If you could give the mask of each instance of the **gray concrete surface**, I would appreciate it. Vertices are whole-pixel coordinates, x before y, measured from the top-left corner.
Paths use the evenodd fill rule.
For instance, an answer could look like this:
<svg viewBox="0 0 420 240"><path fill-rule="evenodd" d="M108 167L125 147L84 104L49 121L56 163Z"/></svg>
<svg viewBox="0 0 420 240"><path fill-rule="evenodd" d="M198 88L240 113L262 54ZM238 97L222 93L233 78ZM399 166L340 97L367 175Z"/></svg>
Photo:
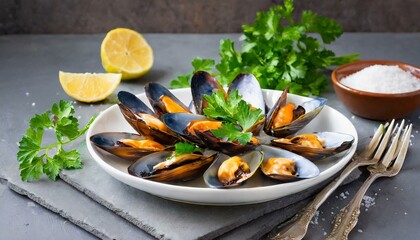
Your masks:
<svg viewBox="0 0 420 240"><path fill-rule="evenodd" d="M107 221L102 224L100 220L108 219L107 211L98 211L93 216L101 216L96 222L89 218L83 223L84 216L93 213L89 207L79 209L71 206L83 195L61 181L54 183L43 181L35 183L23 183L17 178L16 145L27 126L29 118L34 114L43 112L60 99L70 99L62 90L58 82L58 70L78 72L102 72L99 54L99 46L104 35L34 36L0 36L0 72L2 77L0 81L0 98L3 112L0 116L0 140L2 144L2 155L0 159L0 177L13 179L12 183L25 194L38 201L42 200L52 206L44 205L66 217L81 220L87 230L106 227ZM416 181L420 164L415 158L419 153L418 140L419 112L415 112L407 118L415 125L412 142L402 174L392 179L382 179L375 183L367 195L376 199L371 206L365 208L356 230L350 236L355 239L392 239L398 236L410 240L419 233L415 223L419 222L420 210L416 204L420 196L420 190ZM235 37L239 35L194 35L148 34L146 36L155 51L155 65L151 72L137 81L121 83L118 90L127 90L138 93L142 91L143 84L150 81L158 81L166 84L177 75L190 70L190 61L196 56L217 58L217 48L219 39L227 37ZM362 52L361 58L366 59L374 58L404 61L419 66L420 34L345 34L340 40L330 47L339 54ZM311 226L308 239L322 239L324 234L330 231L330 219L348 199L361 182L357 181L341 189L321 208L316 220ZM368 138L377 122L365 120L354 116L336 99L333 91L330 89L323 95L329 99L329 105L344 113L355 125L362 140ZM76 103L76 115L81 117L80 122L85 123L88 117L108 107L112 100L93 105ZM38 229L29 225L25 236L37 239L43 236ZM6 208L6 212L0 211L0 219L10 215L14 208ZM67 236L58 229L52 229L51 234L58 237ZM82 234L76 227L69 230L75 236ZM118 216L118 223L134 226ZM6 233L9 226L0 225L0 232ZM104 237L100 234L112 234L100 231L96 236ZM392 223L395 228L382 228ZM75 177L83 171L74 171ZM4 205L13 204L6 199ZM32 220L33 216L29 215L25 218ZM92 202L92 206L101 206ZM382 221L374 221L380 217ZM63 191L59 196L54 195Z"/></svg>
<svg viewBox="0 0 420 240"><path fill-rule="evenodd" d="M241 32L241 24L249 24L253 22L258 11L265 10L276 4L282 4L283 0L265 0L261 1L247 0L209 0L205 1L189 0L144 0L140 1L132 0L122 0L118 1L106 0L75 1L66 0L62 1L44 0L21 1L17 0L1 0L0 5L0 34L31 33L37 34L42 33L101 33L117 27L128 27L146 33L220 33ZM420 32L419 17L420 1L416 0L397 1L393 0L346 0L342 1L330 0L317 1L313 0L295 0L296 15L300 15L303 10L311 10L323 16L333 18L342 25L345 31L350 32Z"/></svg>

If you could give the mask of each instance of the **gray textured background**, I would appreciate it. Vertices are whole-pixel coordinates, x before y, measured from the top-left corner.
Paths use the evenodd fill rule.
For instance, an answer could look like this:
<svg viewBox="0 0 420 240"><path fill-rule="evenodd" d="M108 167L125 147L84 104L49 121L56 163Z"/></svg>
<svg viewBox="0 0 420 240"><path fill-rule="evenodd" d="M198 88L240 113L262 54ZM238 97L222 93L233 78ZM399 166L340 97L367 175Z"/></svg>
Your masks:
<svg viewBox="0 0 420 240"><path fill-rule="evenodd" d="M0 0L0 34L65 33L102 33L116 27L128 27L144 33L214 33L241 32L241 24L250 24L255 18L257 11L265 10L274 5L283 2L282 0L154 0L63 0L59 1L49 0ZM295 13L299 14L302 10L312 10L321 15L333 18L339 22L347 32L420 32L420 0L295 0Z"/></svg>

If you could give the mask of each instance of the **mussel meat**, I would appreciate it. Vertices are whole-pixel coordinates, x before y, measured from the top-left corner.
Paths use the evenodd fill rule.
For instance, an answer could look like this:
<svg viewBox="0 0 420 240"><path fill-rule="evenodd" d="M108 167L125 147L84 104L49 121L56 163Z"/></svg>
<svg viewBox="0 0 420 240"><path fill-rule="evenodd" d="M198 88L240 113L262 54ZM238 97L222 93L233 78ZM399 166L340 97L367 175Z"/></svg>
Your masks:
<svg viewBox="0 0 420 240"><path fill-rule="evenodd" d="M207 185L213 188L228 188L238 186L245 181L253 176L253 175L258 169L264 157L264 153L260 151L254 150L245 153L241 155L230 157L226 155L221 155L207 170L204 174L203 177Z"/></svg>
<svg viewBox="0 0 420 240"><path fill-rule="evenodd" d="M278 100L273 107L272 107L267 115L265 124L263 129L265 133L272 136L279 137L285 137L293 134L300 130L304 127L313 119L319 114L325 104L327 100L323 98L316 98L312 100L308 101L297 107L291 103L287 103L287 99L288 87L283 92Z"/></svg>
<svg viewBox="0 0 420 240"><path fill-rule="evenodd" d="M261 146L261 148L264 152L265 156L264 160L261 165L261 169L264 174L269 177L278 180L285 182L315 177L319 175L319 170L317 166L309 160L301 156L286 150L271 147L267 146Z"/></svg>
<svg viewBox="0 0 420 240"><path fill-rule="evenodd" d="M354 137L350 135L341 133L331 132L317 132L313 133L307 134L302 134L294 136L290 136L285 138L273 139L271 142L272 145L294 152L311 160L318 160L337 154L346 150L350 148L354 141Z"/></svg>
<svg viewBox="0 0 420 240"><path fill-rule="evenodd" d="M293 160L286 158L269 158L266 163L262 166L262 171L265 172L272 174L296 176L297 173L295 164Z"/></svg>
<svg viewBox="0 0 420 240"><path fill-rule="evenodd" d="M242 158L238 156L234 156L224 161L221 165L218 170L218 174L217 175L220 182L224 185L230 185L234 183L239 183L243 180L245 175L250 174L250 169L247 163L243 161L243 159Z"/></svg>
<svg viewBox="0 0 420 240"><path fill-rule="evenodd" d="M185 181L191 180L203 174L206 170L218 157L218 152L207 156L198 154L183 154L175 157L173 151L163 151L161 152L154 153L136 161L128 167L128 171L131 175L160 182Z"/></svg>
<svg viewBox="0 0 420 240"><path fill-rule="evenodd" d="M161 118L163 114L168 113L185 112L192 113L186 105L185 105L177 98L165 87L158 83L151 82L145 85L145 92L148 98L150 103L158 117Z"/></svg>
<svg viewBox="0 0 420 240"><path fill-rule="evenodd" d="M155 152L162 151L166 149L170 148L170 146L165 146L155 141L146 139L142 136L137 134L132 133L118 132L105 132L97 134L90 136L90 141L96 146L112 154L127 160L134 160Z"/></svg>

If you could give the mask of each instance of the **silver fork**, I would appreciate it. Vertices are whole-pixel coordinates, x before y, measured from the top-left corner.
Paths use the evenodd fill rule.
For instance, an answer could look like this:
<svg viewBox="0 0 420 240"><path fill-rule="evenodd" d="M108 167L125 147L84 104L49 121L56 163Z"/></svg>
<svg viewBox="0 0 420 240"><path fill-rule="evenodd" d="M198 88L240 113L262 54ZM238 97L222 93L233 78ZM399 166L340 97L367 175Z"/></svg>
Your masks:
<svg viewBox="0 0 420 240"><path fill-rule="evenodd" d="M301 239L306 235L309 223L315 214L317 210L322 204L334 191L348 176L353 170L361 166L372 165L377 163L384 150L387 145L394 127L395 120L392 120L385 134L384 133L385 128L383 124L379 126L370 142L360 155L355 155L352 160L337 178L326 186L326 187L315 196L314 200L310 203L299 213L293 218L287 222L283 228L274 228L269 235L269 238L278 240L297 239ZM375 151L378 146L378 148L373 158L372 155Z"/></svg>
<svg viewBox="0 0 420 240"><path fill-rule="evenodd" d="M412 128L411 124L405 128L402 140L399 139L404 123L402 121L401 125L384 157L375 165L367 167L371 174L365 181L348 205L342 209L336 217L333 230L327 239L329 240L340 239L348 239L348 235L356 225L360 214L360 206L362 199L370 185L379 177L393 177L399 173L403 165L408 148ZM397 160L391 164L394 159Z"/></svg>

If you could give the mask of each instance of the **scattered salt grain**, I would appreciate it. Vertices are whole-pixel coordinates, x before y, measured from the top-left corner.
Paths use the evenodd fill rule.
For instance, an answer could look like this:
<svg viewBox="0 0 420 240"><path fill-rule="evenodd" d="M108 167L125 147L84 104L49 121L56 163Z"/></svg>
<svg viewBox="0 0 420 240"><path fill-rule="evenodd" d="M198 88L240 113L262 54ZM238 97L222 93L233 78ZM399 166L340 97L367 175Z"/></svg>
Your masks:
<svg viewBox="0 0 420 240"><path fill-rule="evenodd" d="M374 66L367 67L361 70L342 79L341 83L349 87L360 90L369 92L384 93L400 93L411 92L415 91L420 90L420 79L416 77L410 73L404 71L397 66L373 65Z"/></svg>
<svg viewBox="0 0 420 240"><path fill-rule="evenodd" d="M326 236L327 234L327 232L324 232L323 235Z"/></svg>
<svg viewBox="0 0 420 240"><path fill-rule="evenodd" d="M32 106L35 106L37 104L34 102L33 101Z"/></svg>
<svg viewBox="0 0 420 240"><path fill-rule="evenodd" d="M362 233L364 231L361 229L356 230L360 233Z"/></svg>
<svg viewBox="0 0 420 240"><path fill-rule="evenodd" d="M318 219L320 212L318 211L316 211L315 214L310 223L316 225L318 225Z"/></svg>
<svg viewBox="0 0 420 240"><path fill-rule="evenodd" d="M29 96L29 92L26 92L25 95L28 96Z"/></svg>
<svg viewBox="0 0 420 240"><path fill-rule="evenodd" d="M367 209L372 206L375 205L375 198L365 195L363 198L363 206Z"/></svg>
<svg viewBox="0 0 420 240"><path fill-rule="evenodd" d="M340 193L340 197L341 199L345 199L348 197L344 194L346 193Z"/></svg>
<svg viewBox="0 0 420 240"><path fill-rule="evenodd" d="M59 92L57 92L56 94L58 97L59 93Z"/></svg>
<svg viewBox="0 0 420 240"><path fill-rule="evenodd" d="M409 213L405 212L404 211L404 215L407 215Z"/></svg>

